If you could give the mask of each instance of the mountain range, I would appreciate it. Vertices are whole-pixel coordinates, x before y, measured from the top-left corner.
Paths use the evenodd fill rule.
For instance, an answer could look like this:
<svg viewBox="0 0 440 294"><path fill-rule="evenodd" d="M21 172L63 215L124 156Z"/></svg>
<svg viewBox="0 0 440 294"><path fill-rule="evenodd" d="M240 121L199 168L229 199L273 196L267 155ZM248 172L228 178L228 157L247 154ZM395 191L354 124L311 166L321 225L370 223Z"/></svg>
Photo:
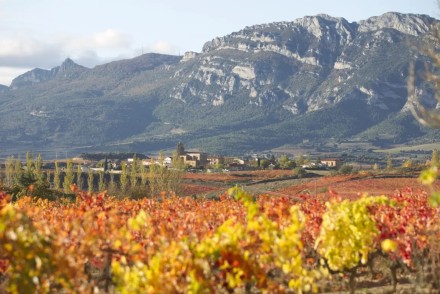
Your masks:
<svg viewBox="0 0 440 294"><path fill-rule="evenodd" d="M9 87L0 85L0 150L60 150L64 149L149 152L174 147L179 140L189 147L195 147L213 153L231 154L265 150L285 145L294 146L306 141L316 145L347 140L369 141L379 145L438 141L440 132L420 126L412 117L408 109L406 86L409 66L420 47L432 41L429 32L439 21L425 15L403 14L391 12L357 22L325 15L308 16L289 22L280 22L251 26L225 36L216 38L206 43L201 52L186 52L182 57L150 53L130 59L116 61L90 68L84 67L67 58L60 66L48 70L37 68L15 78ZM420 82L418 89L428 99L433 93Z"/></svg>

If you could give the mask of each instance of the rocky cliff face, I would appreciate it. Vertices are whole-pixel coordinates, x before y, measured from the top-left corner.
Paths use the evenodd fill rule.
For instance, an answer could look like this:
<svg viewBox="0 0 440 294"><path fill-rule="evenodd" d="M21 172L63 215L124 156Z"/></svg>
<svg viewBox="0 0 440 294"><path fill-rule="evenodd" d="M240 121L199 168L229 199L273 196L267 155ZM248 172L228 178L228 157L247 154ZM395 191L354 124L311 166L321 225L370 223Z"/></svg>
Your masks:
<svg viewBox="0 0 440 294"><path fill-rule="evenodd" d="M204 45L202 54L189 59L192 63L190 72L182 71L176 72L175 77L182 77L182 83L173 89L171 96L183 102L193 101L216 106L222 106L226 99L232 99L238 95L247 96L249 104L263 106L276 100L283 100L283 108L296 115L317 110L354 97L360 97L381 109L391 108L384 99L400 97L403 102L405 80L396 77L404 75L411 53L407 43L415 38L426 34L434 22L432 18L426 16L389 13L357 23L350 23L342 18L336 18L325 15L309 16L290 22L275 23L252 26L223 37L216 38ZM373 63L385 58L393 68L373 67Z"/></svg>
<svg viewBox="0 0 440 294"><path fill-rule="evenodd" d="M113 62L90 69L81 66L68 59L60 66L49 70L35 69L16 78L8 89L0 89L0 101L8 101L0 112L0 137L12 145L18 142L35 142L36 138L45 145L93 144L105 149L109 146L155 146L160 149L180 141L211 151L227 152L235 150L263 149L286 144L296 144L304 139L319 142L319 140L356 138L405 142L425 135L427 131L413 126L408 116L406 85L408 66L415 54L414 49L424 42L430 42L428 31L439 22L429 16L393 13L387 13L358 22L351 22L326 15L308 16L293 21L256 25L207 42L200 53L188 52L182 57L156 54L146 54L132 59ZM429 98L430 91L419 87L419 91ZM29 121L16 119L28 115Z"/></svg>
<svg viewBox="0 0 440 294"><path fill-rule="evenodd" d="M55 67L50 70L46 70L37 68L26 73L18 77L13 80L10 86L11 89L16 90L23 87L29 87L33 85L48 81L54 78L71 79L77 78L80 74L88 70L87 68L77 64L68 57L60 66Z"/></svg>

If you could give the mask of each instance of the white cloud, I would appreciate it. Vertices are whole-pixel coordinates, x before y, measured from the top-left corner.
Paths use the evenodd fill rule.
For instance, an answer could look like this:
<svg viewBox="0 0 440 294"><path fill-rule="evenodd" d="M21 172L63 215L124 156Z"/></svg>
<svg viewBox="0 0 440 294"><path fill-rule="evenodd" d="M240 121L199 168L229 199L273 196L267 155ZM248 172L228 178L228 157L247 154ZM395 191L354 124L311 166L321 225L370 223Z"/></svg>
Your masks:
<svg viewBox="0 0 440 294"><path fill-rule="evenodd" d="M179 49L177 46L173 45L172 44L165 41L158 41L149 46L149 51L157 53L168 54L177 54Z"/></svg>
<svg viewBox="0 0 440 294"><path fill-rule="evenodd" d="M13 57L22 56L28 56L38 54L43 51L47 50L47 46L48 48L52 42L46 42L39 40L33 36L32 32L27 30L15 31L13 35L5 36L1 36L0 41L0 57L4 57L9 56Z"/></svg>
<svg viewBox="0 0 440 294"><path fill-rule="evenodd" d="M48 36L36 36L32 31L26 30L7 35L0 34L0 67L5 67L32 68L39 67L48 69L57 65L63 60L68 57L81 60L86 61L86 66L92 66L112 56L120 54L123 51L132 51L131 46L131 40L130 36L120 31L112 29L108 29L101 32L86 36L80 36L69 34L59 34Z"/></svg>
<svg viewBox="0 0 440 294"><path fill-rule="evenodd" d="M118 48L129 47L131 42L131 38L126 34L120 31L112 29L108 29L106 30L98 33L94 35L91 39L94 46L102 48Z"/></svg>
<svg viewBox="0 0 440 294"><path fill-rule="evenodd" d="M30 68L25 68L5 67L0 67L0 84L2 85L9 86L13 79L18 76L30 70Z"/></svg>

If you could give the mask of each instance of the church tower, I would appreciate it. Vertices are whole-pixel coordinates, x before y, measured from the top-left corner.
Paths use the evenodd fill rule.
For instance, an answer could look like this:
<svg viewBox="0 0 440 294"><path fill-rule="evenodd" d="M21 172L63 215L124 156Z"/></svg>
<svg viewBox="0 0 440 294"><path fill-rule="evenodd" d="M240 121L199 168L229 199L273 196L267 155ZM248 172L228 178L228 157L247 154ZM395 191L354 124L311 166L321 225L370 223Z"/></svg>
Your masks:
<svg viewBox="0 0 440 294"><path fill-rule="evenodd" d="M180 156L185 154L184 147L183 143L181 142L180 141L177 145L176 152L177 152L177 156Z"/></svg>

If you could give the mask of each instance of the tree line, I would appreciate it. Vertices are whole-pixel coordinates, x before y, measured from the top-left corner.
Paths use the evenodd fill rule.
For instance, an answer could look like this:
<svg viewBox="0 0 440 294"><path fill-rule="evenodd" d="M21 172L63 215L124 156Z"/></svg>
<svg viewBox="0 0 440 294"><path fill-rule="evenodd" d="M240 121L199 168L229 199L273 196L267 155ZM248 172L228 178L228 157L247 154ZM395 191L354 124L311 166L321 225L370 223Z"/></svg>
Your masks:
<svg viewBox="0 0 440 294"><path fill-rule="evenodd" d="M75 165L71 159L67 160L65 166L61 167L59 162L55 160L53 169L45 168L41 155L35 156L28 152L24 164L20 159L9 157L5 161L0 178L0 186L15 198L27 195L53 199L61 197L74 197L75 190L86 191L92 193L106 191L113 196L137 198L158 196L161 192L172 193L178 193L181 185L181 177L183 170L183 165L176 159L172 168L151 161L149 165L145 166L142 160L135 156L131 163L121 162L121 171L117 173L101 170L95 172L91 169L84 171L81 165ZM165 157L161 152L158 162L162 163Z"/></svg>

